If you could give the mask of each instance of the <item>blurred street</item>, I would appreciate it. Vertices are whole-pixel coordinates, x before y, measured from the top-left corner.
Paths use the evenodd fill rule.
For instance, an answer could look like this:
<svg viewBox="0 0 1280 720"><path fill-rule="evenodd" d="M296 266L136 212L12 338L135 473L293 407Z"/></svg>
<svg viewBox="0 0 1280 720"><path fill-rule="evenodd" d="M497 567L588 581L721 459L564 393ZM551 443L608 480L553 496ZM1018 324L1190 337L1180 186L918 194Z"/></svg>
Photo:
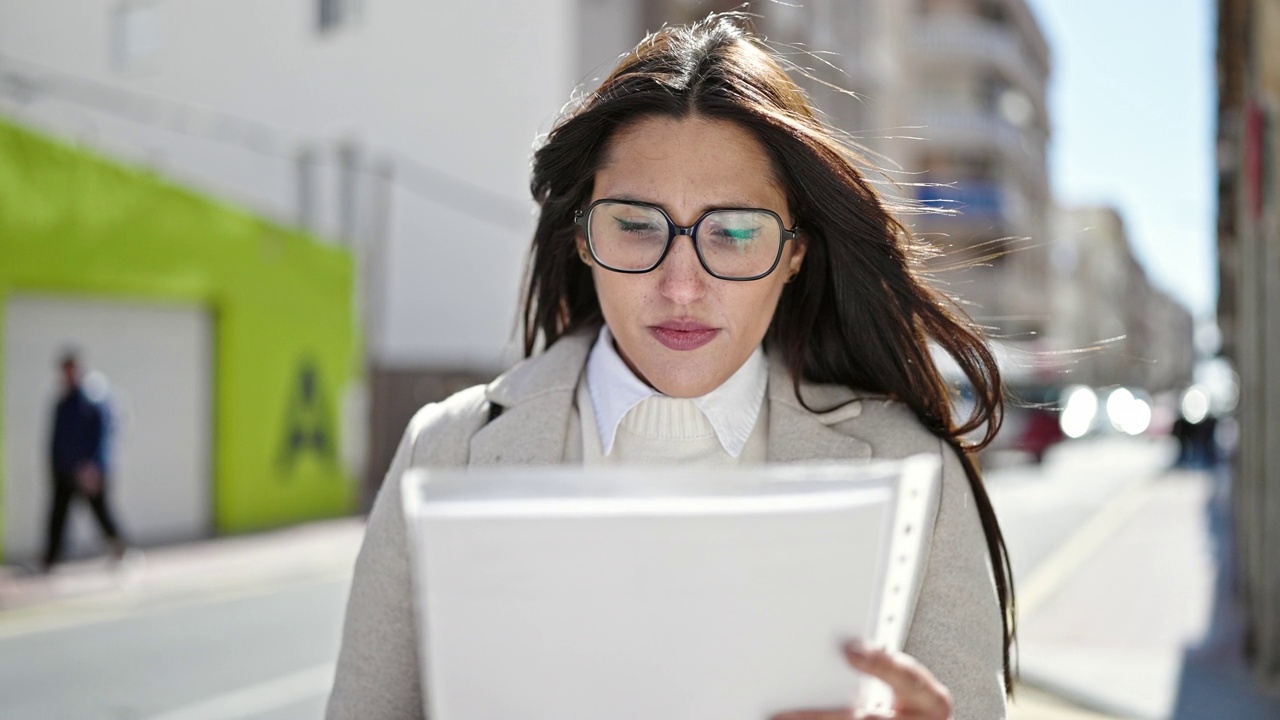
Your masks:
<svg viewBox="0 0 1280 720"><path fill-rule="evenodd" d="M632 50L658 47L652 32L715 16L779 63L866 182L922 250L911 270L985 331L1009 404L1001 431L980 459L1014 570L1020 682L1011 720L1280 718L1280 322L1280 0L1212 0L1168 4L995 0L546 0L446 3L310 0L288 3L0 1L0 720L83 718L202 720L320 718L331 686L347 594L368 508L416 410L497 375L539 343L534 309L562 308L569 325L607 315L596 289L598 227L584 214L591 290L583 303L543 304L544 267L580 291L576 256L531 262L530 238L556 238L562 200L587 210L593 177L568 177L548 196L530 176L565 122L611 98L611 69ZM806 265L825 273L842 242L862 242L862 224L817 233L831 199L772 141L764 143L791 216L815 243ZM945 334L929 330L938 371L966 415L984 396ZM578 149L617 154L615 125ZM894 340L873 322L850 348ZM666 208L667 172L641 200ZM758 177L713 164L734 186ZM595 172L586 161L562 164L565 175Z"/></svg>
<svg viewBox="0 0 1280 720"><path fill-rule="evenodd" d="M106 560L71 563L49 576L18 576L8 567L0 584L0 715L8 720L67 718L142 718L154 720L321 718L333 671L350 574L363 529L361 519L322 522L270 533L150 550L115 567Z"/></svg>
<svg viewBox="0 0 1280 720"><path fill-rule="evenodd" d="M1280 717L1280 698L1265 698L1253 683L1244 664L1236 606L1223 594L1231 579L1217 577L1219 567L1230 567L1229 479L1225 471L1171 469L1177 448L1167 440L1104 437L1056 446L1039 472L1026 466L992 472L989 483L1013 561L1018 592L1020 665L1023 694L1009 715L1016 720L1052 720L1056 718L1229 718L1246 720Z"/></svg>
<svg viewBox="0 0 1280 720"><path fill-rule="evenodd" d="M114 566L104 559L73 563L46 577L6 568L0 580L0 709L7 720L62 718L140 718L148 720L282 720L320 717L332 674L350 571L363 527L359 520L336 520L274 532L150 550ZM1102 437L1056 446L1041 466L1015 464L989 471L990 489L1003 522L1018 581L1023 686L1010 717L1020 720L1107 718L1275 718L1280 706L1251 692L1226 616L1214 607L1215 533L1220 533L1218 481L1209 472L1168 471L1176 450L1164 440Z"/></svg>

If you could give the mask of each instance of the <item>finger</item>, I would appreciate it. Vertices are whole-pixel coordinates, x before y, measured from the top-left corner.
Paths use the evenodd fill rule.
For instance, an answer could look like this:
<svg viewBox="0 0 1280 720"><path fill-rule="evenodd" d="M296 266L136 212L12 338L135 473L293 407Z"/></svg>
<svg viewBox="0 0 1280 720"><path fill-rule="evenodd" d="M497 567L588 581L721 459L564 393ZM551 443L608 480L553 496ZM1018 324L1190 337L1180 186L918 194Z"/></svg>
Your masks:
<svg viewBox="0 0 1280 720"><path fill-rule="evenodd" d="M950 718L953 707L949 691L933 676L931 672L911 656L876 648L871 648L852 640L843 646L844 653L850 665L860 671L878 678L886 683L893 691L896 709L900 712L908 712L930 717Z"/></svg>

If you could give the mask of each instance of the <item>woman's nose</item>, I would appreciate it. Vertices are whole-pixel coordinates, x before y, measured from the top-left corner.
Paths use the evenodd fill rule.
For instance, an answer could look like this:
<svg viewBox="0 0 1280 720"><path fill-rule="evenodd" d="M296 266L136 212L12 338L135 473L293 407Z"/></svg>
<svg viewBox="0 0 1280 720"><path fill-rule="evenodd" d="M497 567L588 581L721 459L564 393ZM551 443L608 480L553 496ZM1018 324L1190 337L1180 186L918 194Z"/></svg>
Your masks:
<svg viewBox="0 0 1280 720"><path fill-rule="evenodd" d="M697 256L692 237L682 235L676 237L670 250L658 270L660 274L660 289L663 296L678 304L689 304L702 297L706 289L706 281L711 278L702 266Z"/></svg>

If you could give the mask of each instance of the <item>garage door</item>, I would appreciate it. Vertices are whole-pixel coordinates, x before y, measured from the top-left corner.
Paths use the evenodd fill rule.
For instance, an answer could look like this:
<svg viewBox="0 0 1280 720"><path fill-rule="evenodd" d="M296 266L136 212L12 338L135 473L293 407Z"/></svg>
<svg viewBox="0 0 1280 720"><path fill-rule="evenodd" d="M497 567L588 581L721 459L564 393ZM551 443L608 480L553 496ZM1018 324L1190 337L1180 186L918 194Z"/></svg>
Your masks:
<svg viewBox="0 0 1280 720"><path fill-rule="evenodd" d="M146 545L203 537L211 530L211 417L212 367L211 322L207 311L201 307L121 302L87 297L60 297L44 295L11 295L4 301L3 370L3 476L2 483L4 555L5 561L34 561L43 551L51 495L48 462L53 409L60 392L58 360L69 349L77 349L83 366L105 385L113 417L113 459L110 498L122 530L131 541ZM69 557L102 551L100 533L85 504L77 503L72 510L63 544Z"/></svg>

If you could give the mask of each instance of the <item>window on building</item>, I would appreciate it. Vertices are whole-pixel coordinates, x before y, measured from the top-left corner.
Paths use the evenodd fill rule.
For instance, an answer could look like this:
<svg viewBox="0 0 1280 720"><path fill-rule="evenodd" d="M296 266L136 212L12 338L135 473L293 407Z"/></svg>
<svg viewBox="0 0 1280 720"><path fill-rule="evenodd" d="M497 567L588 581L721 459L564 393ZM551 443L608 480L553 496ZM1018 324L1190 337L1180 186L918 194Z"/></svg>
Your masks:
<svg viewBox="0 0 1280 720"><path fill-rule="evenodd" d="M1009 24L1011 20L1008 7L1006 5L1004 0L982 0L977 5L977 14L985 20L994 24L1003 26Z"/></svg>
<svg viewBox="0 0 1280 720"><path fill-rule="evenodd" d="M128 2L117 6L112 16L111 39L112 62L118 69L131 70L146 67L156 59L163 45L162 25L158 7L152 2Z"/></svg>
<svg viewBox="0 0 1280 720"><path fill-rule="evenodd" d="M982 74L979 86L979 96L980 106L985 113L994 114L999 112L1001 99L1010 87L1009 83L999 72L989 71Z"/></svg>
<svg viewBox="0 0 1280 720"><path fill-rule="evenodd" d="M961 178L965 178L987 182L994 182L999 177L999 163L993 155L976 152L959 152L947 150L926 153L921 160L927 179L934 182L952 182Z"/></svg>
<svg viewBox="0 0 1280 720"><path fill-rule="evenodd" d="M354 21L358 15L360 8L360 0L316 0L316 14L318 31L322 33L332 32Z"/></svg>

